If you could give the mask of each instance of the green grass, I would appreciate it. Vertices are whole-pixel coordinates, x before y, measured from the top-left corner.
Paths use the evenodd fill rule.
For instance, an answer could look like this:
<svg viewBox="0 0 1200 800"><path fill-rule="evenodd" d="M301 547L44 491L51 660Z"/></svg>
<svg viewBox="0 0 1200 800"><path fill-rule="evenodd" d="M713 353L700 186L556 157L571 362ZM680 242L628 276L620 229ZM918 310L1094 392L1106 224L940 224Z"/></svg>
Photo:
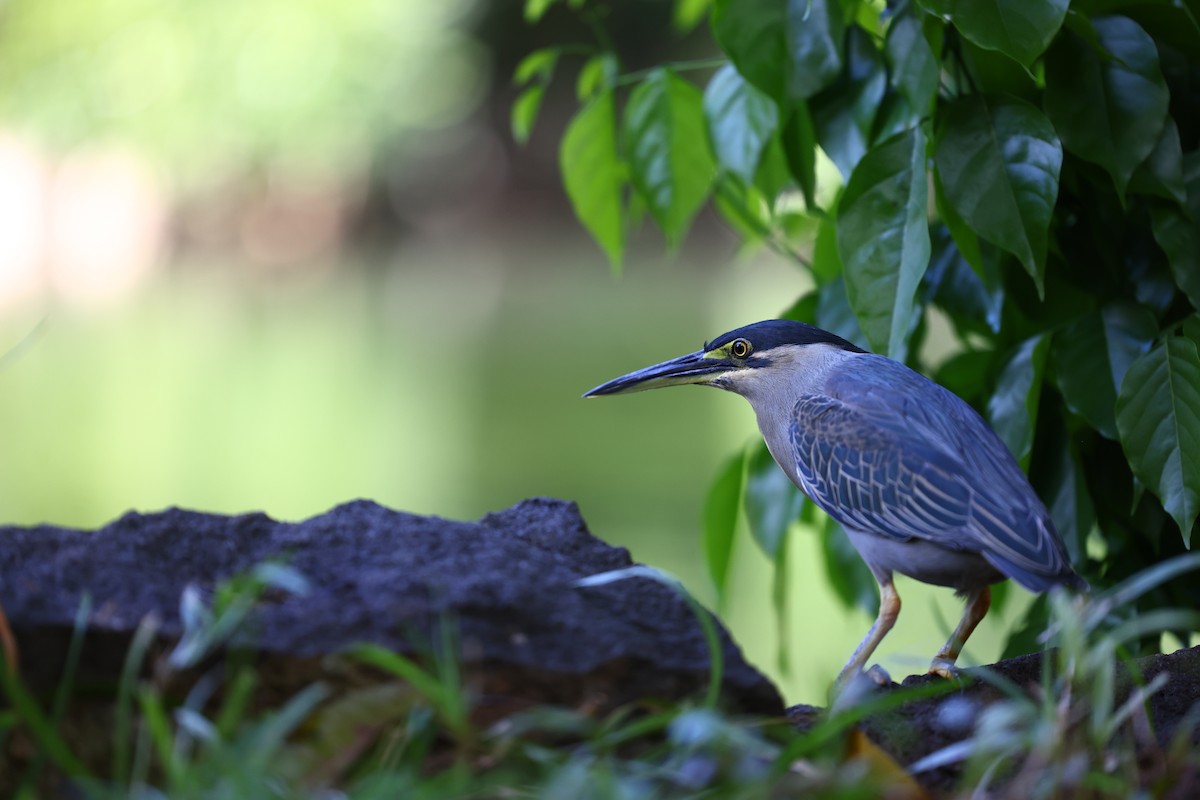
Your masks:
<svg viewBox="0 0 1200 800"><path fill-rule="evenodd" d="M277 565L266 565L217 587L211 607L185 598L188 631L173 652L146 664L153 626L140 627L111 700L115 712L110 753L96 764L94 746L77 754L61 731L74 697L73 674L90 608L82 604L63 680L50 697L35 697L19 679L0 678L7 707L0 709L0 749L33 753L18 773L3 776L16 798L34 798L65 780L85 798L408 798L742 798L800 796L858 799L911 785L911 779L849 737L857 721L912 700L955 690L947 682L843 704L802 733L784 721L725 714L715 693L671 703L647 700L600 715L570 708L535 706L483 723L459 659L454 625L448 620L426 652L412 657L367 644L350 649L342 658L380 671L383 681L335 694L325 684L310 685L271 708L253 708L252 691L268 680L243 659L227 659L225 672L206 671L182 697L165 690L172 677L218 651L266 590L304 591L302 581ZM1121 797L1166 791L1169 778L1200 769L1200 756L1188 745L1193 728L1185 724L1169 748L1156 745L1144 701L1163 687L1159 680L1135 686L1126 703L1113 704L1116 670L1126 643L1166 626L1197 625L1197 612L1177 612L1142 621L1121 614L1128 600L1174 574L1200 567L1200 556L1192 555L1163 564L1094 599L1052 595L1050 633L1057 650L1045 663L1041 692L1033 694L990 677L1008 696L982 710L971 738L926 758L914 769L963 764L966 793L982 789L1004 797ZM619 580L626 574L612 573L589 580Z"/></svg>

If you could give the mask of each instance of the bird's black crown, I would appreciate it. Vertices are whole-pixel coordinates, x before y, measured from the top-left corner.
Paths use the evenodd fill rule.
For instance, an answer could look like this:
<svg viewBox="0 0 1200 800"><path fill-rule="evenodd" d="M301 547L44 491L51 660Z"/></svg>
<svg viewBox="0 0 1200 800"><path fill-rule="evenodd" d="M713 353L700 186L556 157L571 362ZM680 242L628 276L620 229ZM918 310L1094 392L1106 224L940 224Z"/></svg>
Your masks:
<svg viewBox="0 0 1200 800"><path fill-rule="evenodd" d="M738 338L744 338L751 342L756 352L763 352L778 346L788 344L796 345L827 344L853 352L866 352L865 350L834 334L809 324L791 320L780 320L776 319L750 324L726 333L705 344L704 350L709 351L719 348Z"/></svg>

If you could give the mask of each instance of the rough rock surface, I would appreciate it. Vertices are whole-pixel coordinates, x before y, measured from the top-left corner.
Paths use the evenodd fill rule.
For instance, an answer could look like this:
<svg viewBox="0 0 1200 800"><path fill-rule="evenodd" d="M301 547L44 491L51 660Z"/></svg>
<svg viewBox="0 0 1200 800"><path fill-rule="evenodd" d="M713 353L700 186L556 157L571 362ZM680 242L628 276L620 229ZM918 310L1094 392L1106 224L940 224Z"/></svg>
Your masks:
<svg viewBox="0 0 1200 800"><path fill-rule="evenodd" d="M83 592L93 603L81 676L90 682L116 678L133 632L146 614L157 614L164 638L180 634L180 594L190 583L209 593L216 584L267 559L280 559L301 572L312 585L307 595L274 594L256 612L252 644L265 658L308 665L285 670L293 684L320 677L321 657L360 641L375 642L400 651L421 654L445 620L458 629L463 662L475 668L483 695L500 695L512 701L582 703L602 709L645 697L681 697L703 689L708 679L708 654L701 628L687 603L671 588L648 578L633 578L584 589L574 585L579 578L632 565L628 552L592 537L573 503L533 498L473 523L407 514L358 500L299 523L278 522L262 514L224 516L174 509L152 514L131 513L98 530L86 531L47 526L0 529L0 596L22 648L22 675L54 685ZM780 714L783 706L775 688L745 660L722 627L725 695L735 709Z"/></svg>

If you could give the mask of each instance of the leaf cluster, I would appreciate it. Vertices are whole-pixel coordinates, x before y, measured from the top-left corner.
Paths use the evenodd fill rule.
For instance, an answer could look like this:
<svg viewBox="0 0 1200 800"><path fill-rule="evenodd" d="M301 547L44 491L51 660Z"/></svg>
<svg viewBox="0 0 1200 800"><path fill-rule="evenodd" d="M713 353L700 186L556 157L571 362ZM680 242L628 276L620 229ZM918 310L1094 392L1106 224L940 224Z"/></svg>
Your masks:
<svg viewBox="0 0 1200 800"><path fill-rule="evenodd" d="M1196 3L1155 0L1031 0L1022 3L897 0L884 6L852 0L717 0L677 4L677 20L707 20L720 59L622 74L619 54L604 35L579 74L579 108L563 135L559 163L574 212L617 266L631 225L645 211L675 245L707 200L744 240L779 251L810 272L818 288L781 310L922 370L975 405L1012 449L1049 509L1076 565L1094 584L1107 585L1189 547L1200 508L1200 22ZM710 502L707 551L720 587L740 504L769 555L778 556L779 522L753 510L772 504L796 517L803 504L780 482L766 490L771 463L759 453L737 455L721 473ZM1200 604L1196 585L1174 581L1137 601L1143 607ZM843 599L858 601L870 577L838 567L829 570ZM935 362L924 347L933 320L945 320L951 332L950 355ZM551 49L530 55L517 77L538 87L552 77L530 67L560 53ZM518 101L515 115L527 131L537 111ZM844 555L831 549L828 561L841 566Z"/></svg>

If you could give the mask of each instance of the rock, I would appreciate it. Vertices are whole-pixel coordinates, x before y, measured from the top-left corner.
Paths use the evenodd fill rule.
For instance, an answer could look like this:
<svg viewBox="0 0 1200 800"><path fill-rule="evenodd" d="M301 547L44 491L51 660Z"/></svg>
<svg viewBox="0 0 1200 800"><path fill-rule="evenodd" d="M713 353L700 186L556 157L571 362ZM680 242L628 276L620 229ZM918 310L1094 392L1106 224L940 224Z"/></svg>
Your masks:
<svg viewBox="0 0 1200 800"><path fill-rule="evenodd" d="M82 595L91 597L91 613L79 680L115 683L135 628L149 614L157 615L162 648L181 634L180 596L192 584L209 596L215 585L268 559L280 559L304 575L312 587L305 596L274 592L255 611L252 626L238 640L272 663L259 677L279 681L278 693L327 677L324 657L363 640L417 656L428 653L441 625L448 624L458 633L462 659L484 701L505 705L552 702L604 710L647 697L680 698L702 690L708 679L708 654L703 632L688 604L671 588L644 576L581 589L574 582L589 575L631 566L629 553L592 537L573 503L533 498L473 523L407 514L358 500L299 523L278 522L262 514L227 516L175 509L153 514L131 513L100 529L90 532L49 526L0 528L0 596L22 648L22 676L39 689L55 686ZM783 710L776 688L748 664L718 622L724 656L724 698L734 710L776 714Z"/></svg>

